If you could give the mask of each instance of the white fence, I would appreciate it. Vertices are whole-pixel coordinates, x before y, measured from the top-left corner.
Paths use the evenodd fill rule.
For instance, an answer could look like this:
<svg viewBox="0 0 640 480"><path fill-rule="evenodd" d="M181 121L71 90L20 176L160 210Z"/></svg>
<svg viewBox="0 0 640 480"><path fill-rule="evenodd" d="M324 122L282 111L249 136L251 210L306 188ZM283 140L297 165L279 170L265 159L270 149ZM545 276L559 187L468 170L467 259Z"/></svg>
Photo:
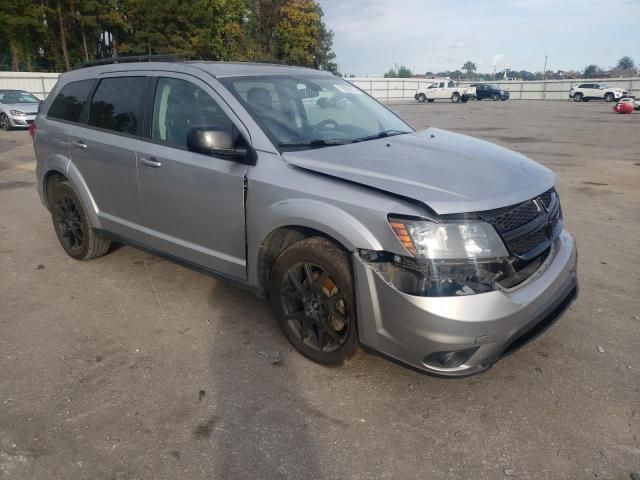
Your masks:
<svg viewBox="0 0 640 480"><path fill-rule="evenodd" d="M569 91L572 86L582 83L603 81L614 87L618 87L627 90L629 95L640 97L640 78L596 79L553 80L541 81L510 81L478 82L497 85L502 89L508 91L511 99L520 100L567 100ZM430 79L349 78L348 80L374 97L381 100L396 100L413 99L416 91L420 87L426 87L434 81ZM475 82L459 81L460 84L469 84Z"/></svg>
<svg viewBox="0 0 640 480"><path fill-rule="evenodd" d="M630 95L640 97L640 77L634 78L560 80L534 81L500 81L483 83L497 84L500 88L510 92L510 99L521 100L568 100L568 92L572 86L581 83L603 81L614 87L626 89ZM387 101L413 99L416 91L419 86L427 87L433 81L429 79L396 79L374 78L350 78L348 80L378 99ZM54 86L60 73L12 72L0 72L0 89L17 89L29 91L44 100ZM460 84L468 84L473 82L461 81Z"/></svg>
<svg viewBox="0 0 640 480"><path fill-rule="evenodd" d="M60 73L24 72L8 72L0 71L0 89L8 89L25 90L32 93L39 98L44 100L56 83Z"/></svg>

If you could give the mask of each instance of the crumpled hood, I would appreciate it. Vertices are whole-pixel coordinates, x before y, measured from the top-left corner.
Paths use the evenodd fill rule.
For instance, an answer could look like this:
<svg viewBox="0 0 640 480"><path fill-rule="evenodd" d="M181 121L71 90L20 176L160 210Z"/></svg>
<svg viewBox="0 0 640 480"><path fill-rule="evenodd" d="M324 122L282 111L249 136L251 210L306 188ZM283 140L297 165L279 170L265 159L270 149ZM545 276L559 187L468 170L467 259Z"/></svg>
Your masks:
<svg viewBox="0 0 640 480"><path fill-rule="evenodd" d="M16 104L4 104L2 105L6 111L15 110L21 111L25 113L32 114L37 114L39 104L35 103L18 103Z"/></svg>
<svg viewBox="0 0 640 480"><path fill-rule="evenodd" d="M350 144L302 151L287 152L283 154L284 160L291 165L353 182L419 201L442 215L490 210L516 204L536 196L551 188L557 178L552 171L520 154L491 143L433 127L420 132Z"/></svg>

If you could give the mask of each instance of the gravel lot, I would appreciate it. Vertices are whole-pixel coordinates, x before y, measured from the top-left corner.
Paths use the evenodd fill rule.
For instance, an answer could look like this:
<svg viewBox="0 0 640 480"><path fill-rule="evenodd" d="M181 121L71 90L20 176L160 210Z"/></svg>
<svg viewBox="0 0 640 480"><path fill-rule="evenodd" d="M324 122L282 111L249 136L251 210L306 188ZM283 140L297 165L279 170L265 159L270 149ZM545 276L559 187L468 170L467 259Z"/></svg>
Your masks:
<svg viewBox="0 0 640 480"><path fill-rule="evenodd" d="M68 258L58 244L47 214L35 192L34 155L26 132L0 132L0 479L69 480L325 478L447 479L627 479L640 465L640 114L618 115L605 103L486 101L455 105L448 103L393 105L414 127L439 126L494 141L525 154L556 171L567 224L579 241L581 296L569 312L543 336L479 376L450 380L426 376L366 354L341 369L323 369L290 350L266 305L247 292L126 246L92 262L81 263ZM273 366L260 351L279 349L283 361Z"/></svg>

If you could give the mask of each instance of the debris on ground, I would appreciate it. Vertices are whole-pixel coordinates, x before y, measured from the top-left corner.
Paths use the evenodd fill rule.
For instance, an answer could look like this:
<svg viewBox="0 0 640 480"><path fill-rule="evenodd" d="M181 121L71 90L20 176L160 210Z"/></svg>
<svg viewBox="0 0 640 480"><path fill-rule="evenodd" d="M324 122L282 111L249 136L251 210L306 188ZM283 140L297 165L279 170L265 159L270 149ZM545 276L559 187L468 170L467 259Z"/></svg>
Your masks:
<svg viewBox="0 0 640 480"><path fill-rule="evenodd" d="M631 480L640 480L640 472L634 472L636 473L631 473L630 476Z"/></svg>
<svg viewBox="0 0 640 480"><path fill-rule="evenodd" d="M40 263L37 267L38 271L39 270L45 269L45 266L41 264Z"/></svg>
<svg viewBox="0 0 640 480"><path fill-rule="evenodd" d="M198 394L198 401L201 402L206 393L205 390L200 390Z"/></svg>
<svg viewBox="0 0 640 480"><path fill-rule="evenodd" d="M605 351L603 347L598 345L597 344L597 349L599 353L605 353Z"/></svg>
<svg viewBox="0 0 640 480"><path fill-rule="evenodd" d="M515 474L514 469L509 468L505 468L503 471L506 476L514 476Z"/></svg>
<svg viewBox="0 0 640 480"><path fill-rule="evenodd" d="M264 357L268 360L270 364L276 364L280 362L281 360L281 356L280 351L272 349L269 349L265 350L259 351L259 355L263 356Z"/></svg>

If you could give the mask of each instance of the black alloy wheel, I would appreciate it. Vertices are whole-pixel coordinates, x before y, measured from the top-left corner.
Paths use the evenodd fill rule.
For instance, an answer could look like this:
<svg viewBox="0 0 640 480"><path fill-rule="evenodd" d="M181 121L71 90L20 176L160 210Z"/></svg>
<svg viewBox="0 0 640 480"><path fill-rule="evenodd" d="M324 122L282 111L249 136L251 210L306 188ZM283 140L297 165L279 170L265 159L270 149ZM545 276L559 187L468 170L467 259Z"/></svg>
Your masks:
<svg viewBox="0 0 640 480"><path fill-rule="evenodd" d="M340 365L357 353L359 345L356 324L355 306L353 288L353 280L347 255L333 243L320 237L313 237L289 246L276 260L271 286L271 300L279 324L284 334L294 347L304 355L312 360L325 365Z"/></svg>

